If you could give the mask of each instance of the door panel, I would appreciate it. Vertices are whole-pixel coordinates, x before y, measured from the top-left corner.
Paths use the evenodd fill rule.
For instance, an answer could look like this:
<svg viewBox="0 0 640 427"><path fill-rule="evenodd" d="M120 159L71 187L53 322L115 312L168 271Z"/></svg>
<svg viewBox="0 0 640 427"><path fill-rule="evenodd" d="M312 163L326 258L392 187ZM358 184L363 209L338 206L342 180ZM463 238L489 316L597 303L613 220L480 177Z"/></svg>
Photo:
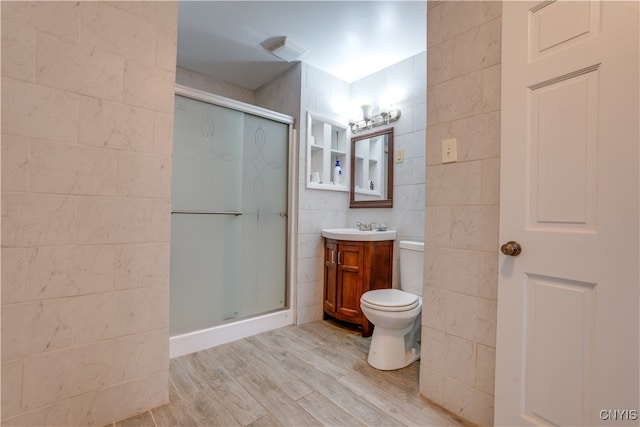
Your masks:
<svg viewBox="0 0 640 427"><path fill-rule="evenodd" d="M600 23L600 1L556 1L554 2L543 2L532 6L529 15L529 23L531 30L531 35L528 40L530 57L533 60L545 55L554 54L561 50L581 43L587 38L597 36Z"/></svg>
<svg viewBox="0 0 640 427"><path fill-rule="evenodd" d="M596 160L598 84L598 70L596 68L579 71L529 88L529 105L531 129L529 155L531 160L529 184L530 227L559 227L566 231L568 226L585 231L594 229L596 190L595 186Z"/></svg>
<svg viewBox="0 0 640 427"><path fill-rule="evenodd" d="M604 2L590 1L503 2L501 179L500 242L515 240L522 245L522 253L516 257L500 256L499 267L495 413L495 425L608 425L613 420L600 417L600 410L638 410L639 397L639 219L639 94L638 36L640 15L637 2ZM615 421L617 425L638 424L629 414Z"/></svg>
<svg viewBox="0 0 640 427"><path fill-rule="evenodd" d="M527 340L525 344L525 404L524 413L539 424L582 425L590 396L590 389L593 382L592 371L594 307L594 284L575 282L546 277L530 275L526 277L525 303L524 312L527 313L525 323Z"/></svg>

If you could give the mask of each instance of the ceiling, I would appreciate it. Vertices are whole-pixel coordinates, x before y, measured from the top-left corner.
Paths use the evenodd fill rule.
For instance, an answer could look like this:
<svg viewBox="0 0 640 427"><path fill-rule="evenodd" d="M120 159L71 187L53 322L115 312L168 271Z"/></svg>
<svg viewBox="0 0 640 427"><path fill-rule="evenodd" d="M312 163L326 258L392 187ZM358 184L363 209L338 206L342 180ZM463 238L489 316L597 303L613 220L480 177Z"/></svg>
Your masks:
<svg viewBox="0 0 640 427"><path fill-rule="evenodd" d="M267 39L283 36L308 51L299 60L350 83L426 50L426 1L215 1L189 1L179 0L177 61L179 66L253 90L267 83L296 63L283 61L268 52L260 45Z"/></svg>

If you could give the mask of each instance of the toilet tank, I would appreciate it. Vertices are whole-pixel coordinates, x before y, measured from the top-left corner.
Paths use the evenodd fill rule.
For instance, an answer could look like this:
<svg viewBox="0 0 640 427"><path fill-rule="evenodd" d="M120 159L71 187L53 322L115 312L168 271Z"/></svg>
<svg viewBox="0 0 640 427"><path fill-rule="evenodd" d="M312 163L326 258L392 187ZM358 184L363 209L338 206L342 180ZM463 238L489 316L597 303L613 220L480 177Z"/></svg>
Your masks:
<svg viewBox="0 0 640 427"><path fill-rule="evenodd" d="M417 295L422 296L423 286L424 243L413 241L399 241L399 248L400 270L400 289L407 292Z"/></svg>

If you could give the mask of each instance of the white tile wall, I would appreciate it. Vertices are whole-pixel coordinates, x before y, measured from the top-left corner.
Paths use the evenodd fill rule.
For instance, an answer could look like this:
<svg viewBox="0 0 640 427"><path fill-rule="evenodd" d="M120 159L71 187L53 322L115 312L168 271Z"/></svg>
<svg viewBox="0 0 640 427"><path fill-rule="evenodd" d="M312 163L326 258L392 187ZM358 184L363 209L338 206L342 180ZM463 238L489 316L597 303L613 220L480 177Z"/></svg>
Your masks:
<svg viewBox="0 0 640 427"><path fill-rule="evenodd" d="M14 136L33 137L61 141L76 141L78 132L78 122L79 96L69 92L3 77L2 84L3 98L12 100L12 103L4 102L2 111L3 133Z"/></svg>
<svg viewBox="0 0 640 427"><path fill-rule="evenodd" d="M170 176L177 25L177 4L173 2L2 2L2 334L2 425L103 425L168 401L168 285Z"/></svg>
<svg viewBox="0 0 640 427"><path fill-rule="evenodd" d="M427 14L428 101L427 120L424 301L423 308L423 347L430 349L421 366L420 390L423 395L476 424L493 425L493 414L498 248L500 125L500 80L501 2L464 1L460 2L430 2ZM441 164L441 140L457 138L458 163Z"/></svg>

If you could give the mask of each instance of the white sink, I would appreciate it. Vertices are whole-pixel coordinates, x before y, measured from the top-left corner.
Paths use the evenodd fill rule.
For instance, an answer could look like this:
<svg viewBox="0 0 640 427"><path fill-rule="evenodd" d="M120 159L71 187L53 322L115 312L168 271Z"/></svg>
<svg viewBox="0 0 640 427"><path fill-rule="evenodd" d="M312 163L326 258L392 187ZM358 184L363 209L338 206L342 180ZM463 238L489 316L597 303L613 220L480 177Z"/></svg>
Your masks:
<svg viewBox="0 0 640 427"><path fill-rule="evenodd" d="M338 228L336 229L326 229L322 230L322 236L327 238L339 240L362 241L373 241L396 240L396 230L376 231L361 231L356 228Z"/></svg>

